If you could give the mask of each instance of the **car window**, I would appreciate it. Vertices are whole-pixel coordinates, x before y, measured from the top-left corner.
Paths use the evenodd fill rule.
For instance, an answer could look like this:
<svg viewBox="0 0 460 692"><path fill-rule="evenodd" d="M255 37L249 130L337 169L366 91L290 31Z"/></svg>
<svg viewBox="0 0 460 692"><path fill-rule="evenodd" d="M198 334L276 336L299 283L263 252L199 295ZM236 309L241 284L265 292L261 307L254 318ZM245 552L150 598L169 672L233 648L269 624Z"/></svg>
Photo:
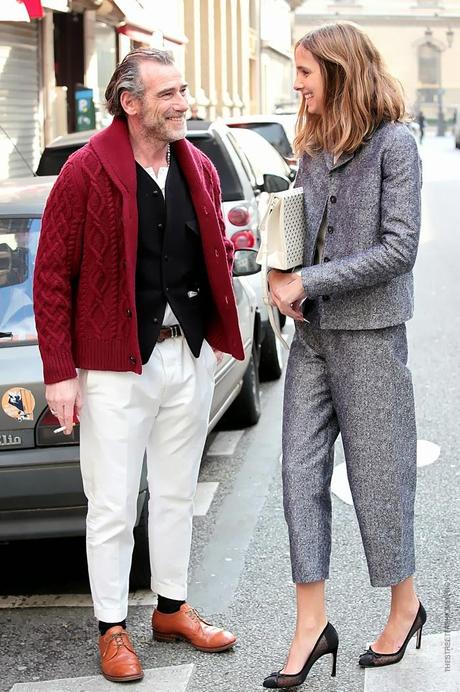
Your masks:
<svg viewBox="0 0 460 692"><path fill-rule="evenodd" d="M85 143L78 143L65 147L55 147L45 148L40 159L36 174L40 176L58 175L65 162L66 162L70 155L82 147Z"/></svg>
<svg viewBox="0 0 460 692"><path fill-rule="evenodd" d="M284 129L282 125L278 123L254 123L248 122L244 124L245 128L253 130L263 137L280 152L282 156L288 157L292 157L292 149Z"/></svg>
<svg viewBox="0 0 460 692"><path fill-rule="evenodd" d="M230 157L223 144L219 142L210 135L204 136L194 136L188 133L187 137L191 143L203 152L212 162L216 168L220 179L222 191L222 198L223 202L241 200L244 196L241 183Z"/></svg>
<svg viewBox="0 0 460 692"><path fill-rule="evenodd" d="M37 337L33 309L33 271L37 249L41 220L37 218L10 218L0 217L0 332L4 334L11 333L11 338L0 339L0 346L17 345L23 343L36 342Z"/></svg>
<svg viewBox="0 0 460 692"><path fill-rule="evenodd" d="M289 177L290 170L285 161L274 147L266 140L253 131L241 128L234 128L233 134L240 144L256 173L258 179L263 178L263 175L267 173L275 174L280 176Z"/></svg>
<svg viewBox="0 0 460 692"><path fill-rule="evenodd" d="M228 131L226 137L230 144L236 152L241 163L244 169L245 173L248 178L250 182L252 187L254 187L261 182L258 178L257 172L254 168L251 161L247 157L245 152L242 148L238 139L234 137L234 131Z"/></svg>

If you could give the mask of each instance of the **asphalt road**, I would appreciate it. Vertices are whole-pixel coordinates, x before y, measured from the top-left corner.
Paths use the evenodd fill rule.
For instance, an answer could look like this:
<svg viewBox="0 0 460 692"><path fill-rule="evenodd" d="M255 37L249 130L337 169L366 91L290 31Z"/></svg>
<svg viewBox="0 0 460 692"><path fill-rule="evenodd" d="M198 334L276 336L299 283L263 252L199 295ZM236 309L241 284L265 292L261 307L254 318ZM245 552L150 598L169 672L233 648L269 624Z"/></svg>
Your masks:
<svg viewBox="0 0 460 692"><path fill-rule="evenodd" d="M419 439L441 447L437 460L419 468L416 512L417 590L428 612L421 652L415 652L414 643L402 664L368 674L357 667L357 657L383 625L389 600L388 589L371 589L353 507L338 496L333 497L333 545L331 575L327 589L330 617L341 637L336 679L330 678L330 659L316 663L304 689L320 692L453 692L460 690L459 601L460 572L458 563L460 440L457 418L460 407L459 377L460 315L458 258L460 254L460 151L455 151L451 138L427 137L421 149L424 165L424 224L416 272L416 317L409 323L410 361L415 383ZM144 686L152 692L256 692L266 674L282 666L294 624L294 591L291 581L287 538L282 509L279 465L282 381L263 385L263 415L258 425L246 431L232 453L215 456L205 454L199 481L219 483L207 514L196 517L190 577L190 601L212 620L237 632L240 641L232 652L214 655L196 652L185 644L152 643L150 632L151 605L131 606L128 624L146 670L166 667L161 682ZM83 541L70 540L0 545L0 692L9 691L15 683L31 682L28 691L48 689L38 682L98 675L97 628L85 596L88 592ZM14 594L31 594L42 608L6 607ZM51 606L40 594L59 594L71 604L63 607ZM74 690L107 689L102 681L75 683ZM186 682L167 685L175 669L184 673ZM47 684L49 689L71 689L64 686ZM75 606L77 595L81 593L83 605ZM210 435L208 450L217 436ZM343 460L338 449L337 464Z"/></svg>

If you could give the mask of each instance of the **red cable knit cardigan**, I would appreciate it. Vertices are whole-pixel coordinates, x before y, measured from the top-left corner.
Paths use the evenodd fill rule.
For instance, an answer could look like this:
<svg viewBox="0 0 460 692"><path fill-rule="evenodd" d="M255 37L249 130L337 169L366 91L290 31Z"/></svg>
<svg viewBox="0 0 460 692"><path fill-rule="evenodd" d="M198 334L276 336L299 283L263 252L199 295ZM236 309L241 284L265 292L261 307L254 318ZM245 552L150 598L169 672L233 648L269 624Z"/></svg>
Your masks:
<svg viewBox="0 0 460 692"><path fill-rule="evenodd" d="M93 136L88 144L71 156L63 168L49 196L44 214L34 276L34 310L46 385L75 377L77 367L88 369L143 372L138 344L135 287L138 222L135 163L125 120L115 119L109 127ZM216 170L207 157L184 139L174 143L174 152L188 184L200 228L204 256L215 308L208 320L206 338L212 346L242 360L244 356L231 277L233 250L231 242L225 238L225 228L220 205L220 185Z"/></svg>

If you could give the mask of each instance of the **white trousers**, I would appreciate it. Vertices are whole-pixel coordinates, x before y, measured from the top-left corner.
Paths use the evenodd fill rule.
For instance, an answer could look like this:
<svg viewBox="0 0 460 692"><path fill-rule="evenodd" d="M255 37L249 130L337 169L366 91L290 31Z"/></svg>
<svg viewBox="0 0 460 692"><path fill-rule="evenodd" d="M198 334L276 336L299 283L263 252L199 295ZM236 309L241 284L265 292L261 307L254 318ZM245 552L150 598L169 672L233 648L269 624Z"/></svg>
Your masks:
<svg viewBox="0 0 460 692"><path fill-rule="evenodd" d="M128 372L80 370L83 405L81 413L80 440L81 469L84 489L88 502L87 527L87 553L90 583L96 619L108 622L118 622L127 617L129 578L134 541L133 534L144 453L146 450L149 491L149 541L152 590L168 598L185 600L192 531L193 502L206 435L214 384L216 358L209 344L204 340L199 359L193 356L184 337L168 339L156 346L141 375Z"/></svg>

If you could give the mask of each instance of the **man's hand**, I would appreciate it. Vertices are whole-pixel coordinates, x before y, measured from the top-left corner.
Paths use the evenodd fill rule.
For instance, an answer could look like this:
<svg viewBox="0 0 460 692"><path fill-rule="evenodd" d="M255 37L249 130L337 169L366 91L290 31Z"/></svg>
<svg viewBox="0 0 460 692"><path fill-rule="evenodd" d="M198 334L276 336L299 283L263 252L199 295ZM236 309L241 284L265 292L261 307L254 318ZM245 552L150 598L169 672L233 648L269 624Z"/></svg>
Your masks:
<svg viewBox="0 0 460 692"><path fill-rule="evenodd" d="M74 410L78 418L82 407L81 395L78 377L45 386L45 396L49 407L52 414L58 418L61 426L65 427L64 434L69 435L73 431L74 417Z"/></svg>
<svg viewBox="0 0 460 692"><path fill-rule="evenodd" d="M291 317L296 320L304 320L300 307L300 303L306 296L302 281L300 276L294 273L287 273L276 270L271 270L268 275L268 279L270 290L270 297L281 313Z"/></svg>

